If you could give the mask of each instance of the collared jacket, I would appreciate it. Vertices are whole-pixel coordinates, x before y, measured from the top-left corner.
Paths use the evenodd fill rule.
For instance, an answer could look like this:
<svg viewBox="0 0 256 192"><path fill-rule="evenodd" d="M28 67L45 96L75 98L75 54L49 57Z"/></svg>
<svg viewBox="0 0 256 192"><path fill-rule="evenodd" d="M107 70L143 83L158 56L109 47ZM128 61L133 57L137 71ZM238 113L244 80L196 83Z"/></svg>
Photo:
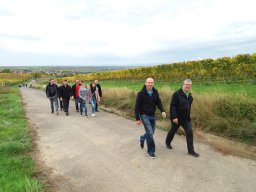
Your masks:
<svg viewBox="0 0 256 192"><path fill-rule="evenodd" d="M157 106L161 112L164 112L164 109L160 98L158 92L155 88L151 89L153 90L153 93L151 97L148 94L146 88L145 84L144 86L140 92L138 92L136 100L135 111L135 116L136 120L140 120L140 116L143 115L155 116L156 106Z"/></svg>
<svg viewBox="0 0 256 192"><path fill-rule="evenodd" d="M180 123L184 123L191 120L190 115L191 107L193 100L192 94L190 92L188 96L187 96L182 89L177 90L172 96L171 102L170 105L170 119L172 120L176 118L178 118L178 122Z"/></svg>

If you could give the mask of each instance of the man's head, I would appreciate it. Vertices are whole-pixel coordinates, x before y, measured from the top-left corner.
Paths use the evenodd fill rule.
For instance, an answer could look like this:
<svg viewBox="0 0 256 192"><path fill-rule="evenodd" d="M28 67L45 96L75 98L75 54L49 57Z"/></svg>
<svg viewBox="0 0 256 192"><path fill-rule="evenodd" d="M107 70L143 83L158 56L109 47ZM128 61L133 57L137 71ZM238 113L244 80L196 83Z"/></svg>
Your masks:
<svg viewBox="0 0 256 192"><path fill-rule="evenodd" d="M95 84L97 85L98 84L98 80L94 80Z"/></svg>
<svg viewBox="0 0 256 192"><path fill-rule="evenodd" d="M51 79L50 82L51 86L52 85L55 83L54 79Z"/></svg>
<svg viewBox="0 0 256 192"><path fill-rule="evenodd" d="M80 84L80 80L78 79L76 79L75 82L75 84L79 85Z"/></svg>
<svg viewBox="0 0 256 192"><path fill-rule="evenodd" d="M182 89L186 92L190 91L192 85L192 81L189 79L185 79L187 80L184 80L183 84Z"/></svg>
<svg viewBox="0 0 256 192"><path fill-rule="evenodd" d="M145 87L146 85L147 90L149 90L149 91L153 89L154 85L154 79L152 78L147 78L145 82Z"/></svg>
<svg viewBox="0 0 256 192"><path fill-rule="evenodd" d="M68 84L67 80L64 80L63 83L64 87L65 86Z"/></svg>

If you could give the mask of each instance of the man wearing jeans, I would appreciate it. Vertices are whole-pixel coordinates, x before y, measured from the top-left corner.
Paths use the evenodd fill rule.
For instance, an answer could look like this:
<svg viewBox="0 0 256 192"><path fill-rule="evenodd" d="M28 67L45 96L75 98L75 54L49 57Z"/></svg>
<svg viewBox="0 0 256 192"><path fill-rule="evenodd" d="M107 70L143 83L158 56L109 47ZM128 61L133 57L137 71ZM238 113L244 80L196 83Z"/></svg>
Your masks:
<svg viewBox="0 0 256 192"><path fill-rule="evenodd" d="M144 135L140 136L140 147L144 149L144 142L146 138L148 150L148 156L151 158L155 158L155 144L154 140L153 135L155 131L155 115L156 105L162 113L162 117L165 118L166 116L162 103L157 90L154 87L154 80L151 78L147 78L144 86L140 92L137 95L135 110L136 124L140 125L142 120L146 133Z"/></svg>
<svg viewBox="0 0 256 192"><path fill-rule="evenodd" d="M49 83L46 88L46 94L50 101L51 107L51 113L54 113L54 104L55 106L56 114L59 115L58 108L59 107L58 102L58 87L55 83L54 79L51 79Z"/></svg>
<svg viewBox="0 0 256 192"><path fill-rule="evenodd" d="M187 146L188 154L193 156L195 157L199 157L199 154L194 151L193 140L193 134L191 121L190 114L191 107L193 100L192 94L190 92L192 84L192 82L190 79L186 79L183 83L183 84L182 88L175 92L172 97L170 105L171 128L167 135L166 140L166 146L168 149L172 149L171 143L173 139L175 134L180 126L182 126L186 133Z"/></svg>

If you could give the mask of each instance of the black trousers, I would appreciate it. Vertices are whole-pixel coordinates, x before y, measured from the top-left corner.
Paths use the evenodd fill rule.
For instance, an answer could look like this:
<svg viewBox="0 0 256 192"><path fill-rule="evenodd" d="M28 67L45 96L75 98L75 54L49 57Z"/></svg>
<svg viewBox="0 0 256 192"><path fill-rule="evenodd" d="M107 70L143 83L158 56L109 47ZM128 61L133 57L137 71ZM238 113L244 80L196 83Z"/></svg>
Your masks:
<svg viewBox="0 0 256 192"><path fill-rule="evenodd" d="M193 133L191 121L187 121L187 122L177 124L171 123L171 128L168 133L166 139L166 143L167 145L171 144L171 143L173 139L175 134L180 126L182 126L186 133L186 137L187 145L188 152L194 152L193 139Z"/></svg>
<svg viewBox="0 0 256 192"><path fill-rule="evenodd" d="M63 101L60 100L60 108L63 109Z"/></svg>
<svg viewBox="0 0 256 192"><path fill-rule="evenodd" d="M63 106L64 112L68 112L69 106L69 104L70 98L63 98Z"/></svg>

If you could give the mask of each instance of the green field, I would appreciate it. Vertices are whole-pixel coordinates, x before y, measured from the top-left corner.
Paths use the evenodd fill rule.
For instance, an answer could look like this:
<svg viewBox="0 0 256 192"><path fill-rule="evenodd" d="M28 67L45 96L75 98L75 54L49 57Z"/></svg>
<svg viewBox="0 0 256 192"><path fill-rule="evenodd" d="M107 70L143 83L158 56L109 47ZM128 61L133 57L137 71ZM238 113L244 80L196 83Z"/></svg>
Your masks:
<svg viewBox="0 0 256 192"><path fill-rule="evenodd" d="M236 93L242 94L246 97L247 96L252 98L256 98L256 86L255 84L247 83L234 84L230 83L223 83L219 82L217 83L213 82L211 83L201 83L203 84L196 83L192 85L192 92L199 93L213 93L213 92L233 94L238 94ZM118 87L127 88L131 89L135 91L139 91L142 87L144 85L144 81L123 80L115 80L117 81L109 80L104 80L106 81L101 81L100 83L103 89L105 88ZM176 90L180 88L182 84L182 81L180 84L176 83L167 83L155 82L155 87L158 89L167 87L171 89L172 90Z"/></svg>
<svg viewBox="0 0 256 192"><path fill-rule="evenodd" d="M12 88L0 88L0 116L2 117L0 120L0 192L31 192L42 191L43 187L41 183L34 178L35 168L33 160L29 154L31 150L31 142L28 131L28 128L20 96L18 89Z"/></svg>

